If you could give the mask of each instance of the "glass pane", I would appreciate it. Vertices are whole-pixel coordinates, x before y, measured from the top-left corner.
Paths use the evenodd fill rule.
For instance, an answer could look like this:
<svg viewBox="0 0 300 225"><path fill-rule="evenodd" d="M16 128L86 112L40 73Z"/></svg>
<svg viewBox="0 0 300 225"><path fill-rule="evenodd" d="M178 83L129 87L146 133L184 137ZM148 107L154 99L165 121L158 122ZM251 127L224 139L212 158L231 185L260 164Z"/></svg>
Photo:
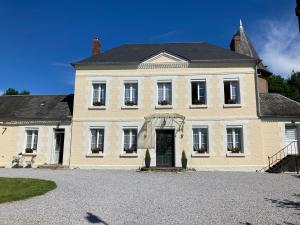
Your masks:
<svg viewBox="0 0 300 225"><path fill-rule="evenodd" d="M32 142L32 131L26 131L27 135L26 146L26 148L32 148L31 144Z"/></svg>
<svg viewBox="0 0 300 225"><path fill-rule="evenodd" d="M195 105L199 104L198 93L198 82L193 82L191 83L192 89L192 94L191 92L192 96L192 104L196 104Z"/></svg>
<svg viewBox="0 0 300 225"><path fill-rule="evenodd" d="M225 81L224 84L224 100L225 104L230 104L231 97L230 96L230 81Z"/></svg>
<svg viewBox="0 0 300 225"><path fill-rule="evenodd" d="M158 83L158 104L161 104L161 101L165 100L163 98L163 84L162 83Z"/></svg>
<svg viewBox="0 0 300 225"><path fill-rule="evenodd" d="M129 147L130 141L130 130L126 129L128 130L124 130L124 149L128 149L130 146Z"/></svg>
<svg viewBox="0 0 300 225"><path fill-rule="evenodd" d="M105 105L106 97L106 84L101 84L100 93L101 91L100 99L101 105Z"/></svg>
<svg viewBox="0 0 300 225"><path fill-rule="evenodd" d="M91 147L92 149L96 148L97 138L97 130L96 129L92 129L91 132Z"/></svg>
<svg viewBox="0 0 300 225"><path fill-rule="evenodd" d="M193 129L193 148L194 150L198 150L199 148L199 129Z"/></svg>
<svg viewBox="0 0 300 225"><path fill-rule="evenodd" d="M200 87L200 91L199 96L200 104L206 104L206 86L205 82L201 82L199 83Z"/></svg>
<svg viewBox="0 0 300 225"><path fill-rule="evenodd" d="M98 130L99 134L98 146L97 147L101 149L102 150L103 150L104 144L104 130L102 129L100 129Z"/></svg>
<svg viewBox="0 0 300 225"><path fill-rule="evenodd" d="M208 149L208 137L207 133L208 133L206 128L202 128L204 129L201 129L201 148Z"/></svg>
<svg viewBox="0 0 300 225"><path fill-rule="evenodd" d="M131 138L132 142L130 147L136 149L137 147L137 130L133 129L135 130L131 130L132 132L132 140Z"/></svg>
<svg viewBox="0 0 300 225"><path fill-rule="evenodd" d="M233 134L232 136L233 130L231 128L227 128L227 145L228 149L232 149L233 147Z"/></svg>
<svg viewBox="0 0 300 225"><path fill-rule="evenodd" d="M99 84L93 84L93 104L94 104L100 101L99 98Z"/></svg>
<svg viewBox="0 0 300 225"><path fill-rule="evenodd" d="M33 131L34 135L33 149L36 150L37 150L38 136L38 131Z"/></svg>

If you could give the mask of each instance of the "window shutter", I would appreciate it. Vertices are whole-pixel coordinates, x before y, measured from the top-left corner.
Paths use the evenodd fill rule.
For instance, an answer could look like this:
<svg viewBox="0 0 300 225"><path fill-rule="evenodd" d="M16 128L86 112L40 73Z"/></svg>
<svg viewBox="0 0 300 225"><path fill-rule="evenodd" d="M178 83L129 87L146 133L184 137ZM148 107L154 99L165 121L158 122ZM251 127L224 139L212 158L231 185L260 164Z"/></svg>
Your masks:
<svg viewBox="0 0 300 225"><path fill-rule="evenodd" d="M293 127L289 126L291 127L286 127L285 131L285 135L286 141L293 141L297 140L297 132L296 127Z"/></svg>

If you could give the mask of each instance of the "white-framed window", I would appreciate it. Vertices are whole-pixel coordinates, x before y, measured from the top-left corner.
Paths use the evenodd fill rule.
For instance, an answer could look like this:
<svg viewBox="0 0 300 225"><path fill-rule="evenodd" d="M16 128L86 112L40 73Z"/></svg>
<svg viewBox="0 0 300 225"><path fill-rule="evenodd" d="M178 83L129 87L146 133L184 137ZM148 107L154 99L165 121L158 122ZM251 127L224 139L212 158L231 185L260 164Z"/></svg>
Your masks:
<svg viewBox="0 0 300 225"><path fill-rule="evenodd" d="M124 135L123 144L123 151L127 154L137 153L137 128L124 128L123 131Z"/></svg>
<svg viewBox="0 0 300 225"><path fill-rule="evenodd" d="M191 81L191 91L192 105L206 105L206 81L201 80L203 81L198 80L200 81Z"/></svg>
<svg viewBox="0 0 300 225"><path fill-rule="evenodd" d="M225 80L224 83L224 103L227 104L240 104L240 92L239 81L237 80Z"/></svg>
<svg viewBox="0 0 300 225"><path fill-rule="evenodd" d="M231 153L242 153L244 152L243 147L243 131L242 127L228 127L226 128L227 134L227 151Z"/></svg>
<svg viewBox="0 0 300 225"><path fill-rule="evenodd" d="M98 107L105 106L106 104L106 83L93 83L92 86L93 91L92 92L92 106Z"/></svg>
<svg viewBox="0 0 300 225"><path fill-rule="evenodd" d="M26 133L26 138L25 153L32 154L37 152L38 140L38 130L36 129L29 129L25 131Z"/></svg>
<svg viewBox="0 0 300 225"><path fill-rule="evenodd" d="M157 83L157 100L158 100L157 104L160 105L172 105L172 82L168 81L165 82L161 81Z"/></svg>
<svg viewBox="0 0 300 225"><path fill-rule="evenodd" d="M196 153L200 153L202 154L209 153L208 133L208 128L193 128L193 151Z"/></svg>
<svg viewBox="0 0 300 225"><path fill-rule="evenodd" d="M138 104L138 83L136 82L125 82L124 85L124 105L127 106L137 106Z"/></svg>
<svg viewBox="0 0 300 225"><path fill-rule="evenodd" d="M104 132L105 134L104 128L91 128L90 131L90 152L93 154L99 154L104 152Z"/></svg>

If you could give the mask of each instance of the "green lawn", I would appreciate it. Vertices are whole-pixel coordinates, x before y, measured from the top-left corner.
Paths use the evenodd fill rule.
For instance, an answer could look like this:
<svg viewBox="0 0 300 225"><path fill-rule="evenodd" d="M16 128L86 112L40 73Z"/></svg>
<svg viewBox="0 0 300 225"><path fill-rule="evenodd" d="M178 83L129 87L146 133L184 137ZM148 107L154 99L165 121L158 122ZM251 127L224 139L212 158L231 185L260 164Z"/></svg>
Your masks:
<svg viewBox="0 0 300 225"><path fill-rule="evenodd" d="M35 196L45 194L45 193L54 189L57 187L55 182L46 180L35 179L23 178L1 178L0 176L0 203L8 202L12 201L21 200Z"/></svg>

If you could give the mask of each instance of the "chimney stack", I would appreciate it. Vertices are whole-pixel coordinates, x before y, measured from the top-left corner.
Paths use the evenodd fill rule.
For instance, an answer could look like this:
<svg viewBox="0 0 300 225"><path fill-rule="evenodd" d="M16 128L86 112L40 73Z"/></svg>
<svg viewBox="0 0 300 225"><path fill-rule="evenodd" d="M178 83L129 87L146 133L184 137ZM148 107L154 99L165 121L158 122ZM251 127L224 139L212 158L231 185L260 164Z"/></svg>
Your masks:
<svg viewBox="0 0 300 225"><path fill-rule="evenodd" d="M98 37L96 37L93 39L92 46L92 55L95 56L100 55L100 50L101 46L100 41Z"/></svg>

